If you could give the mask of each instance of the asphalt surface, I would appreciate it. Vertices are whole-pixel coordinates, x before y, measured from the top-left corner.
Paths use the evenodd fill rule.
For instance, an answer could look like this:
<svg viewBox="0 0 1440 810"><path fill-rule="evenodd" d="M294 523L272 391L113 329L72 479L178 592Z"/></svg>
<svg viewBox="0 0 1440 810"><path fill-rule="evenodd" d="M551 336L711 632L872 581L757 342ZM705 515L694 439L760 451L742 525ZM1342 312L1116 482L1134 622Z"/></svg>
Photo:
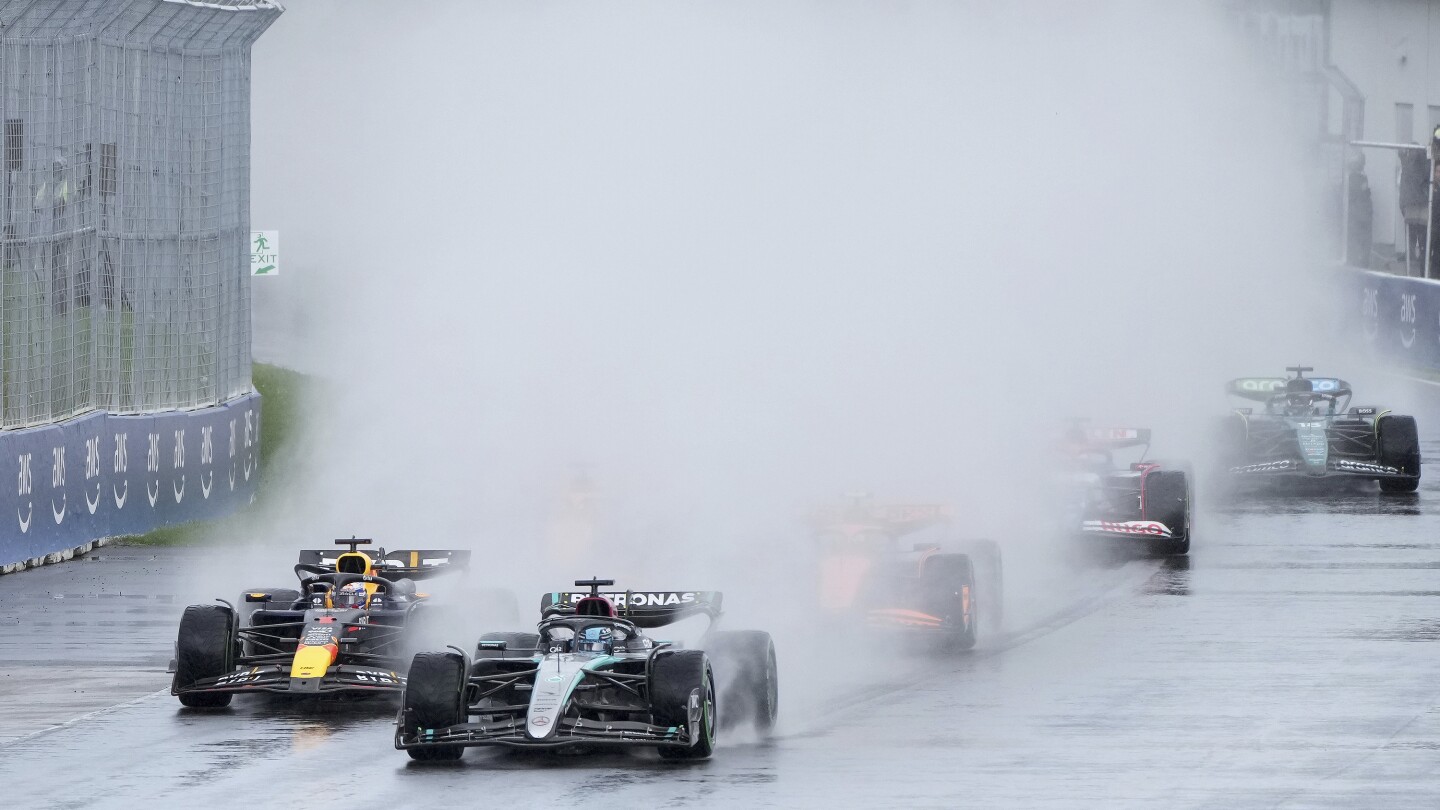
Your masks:
<svg viewBox="0 0 1440 810"><path fill-rule="evenodd" d="M1092 564L1040 585L1053 599L1009 605L1009 629L968 654L951 657L838 653L849 674L814 682L796 673L828 652L798 643L781 645L782 724L772 740L730 739L708 763L669 764L646 752L563 757L474 749L456 766L415 765L390 745L392 709L387 703L312 706L243 699L221 713L183 711L168 693L165 667L182 605L209 597L191 592L184 571L219 564L214 551L104 548L91 559L0 578L0 778L7 806L74 808L267 805L277 802L373 807L625 805L996 807L1223 808L1440 808L1440 482L1432 471L1416 497L1383 497L1373 492L1246 501L1204 514L1188 564L1143 560ZM1419 415L1426 458L1440 458L1440 387Z"/></svg>

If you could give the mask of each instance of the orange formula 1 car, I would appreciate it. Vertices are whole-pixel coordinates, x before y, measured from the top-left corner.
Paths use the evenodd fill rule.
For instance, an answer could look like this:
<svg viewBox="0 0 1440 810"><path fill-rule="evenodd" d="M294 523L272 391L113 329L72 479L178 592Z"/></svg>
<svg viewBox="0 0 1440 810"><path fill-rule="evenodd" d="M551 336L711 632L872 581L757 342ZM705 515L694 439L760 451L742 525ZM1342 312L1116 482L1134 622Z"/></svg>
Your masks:
<svg viewBox="0 0 1440 810"><path fill-rule="evenodd" d="M949 508L938 504L874 503L866 496L853 496L840 506L815 512L812 521L820 555L818 581L820 606L830 614L862 614L868 626L931 635L943 649L969 649L978 642L981 612L988 614L987 629L999 629L1002 609L1001 557L997 546L989 540L957 541ZM913 542L905 549L904 538L924 532L928 542Z"/></svg>

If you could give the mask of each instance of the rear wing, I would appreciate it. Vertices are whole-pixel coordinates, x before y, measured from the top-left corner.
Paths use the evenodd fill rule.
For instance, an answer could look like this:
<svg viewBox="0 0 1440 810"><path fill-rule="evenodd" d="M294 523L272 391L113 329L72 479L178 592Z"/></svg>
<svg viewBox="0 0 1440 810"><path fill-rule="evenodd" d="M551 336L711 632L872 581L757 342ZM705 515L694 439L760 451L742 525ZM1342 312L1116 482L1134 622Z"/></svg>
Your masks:
<svg viewBox="0 0 1440 810"><path fill-rule="evenodd" d="M703 615L713 621L720 616L723 593L716 591L632 591L599 592L599 596L607 598L615 605L618 617L629 621L639 628L656 628L666 626L693 616ZM566 613L580 600L592 595L588 592L572 591L546 593L541 600L541 616L551 613Z"/></svg>
<svg viewBox="0 0 1440 810"><path fill-rule="evenodd" d="M857 499L852 503L834 507L821 508L812 513L810 518L813 526L820 530L847 525L873 526L898 536L950 521L954 513L948 505L929 503L902 503L874 504L865 499Z"/></svg>
<svg viewBox="0 0 1440 810"><path fill-rule="evenodd" d="M1096 448L1117 449L1139 446L1147 446L1151 443L1152 429L1123 428L1085 428L1085 441Z"/></svg>
<svg viewBox="0 0 1440 810"><path fill-rule="evenodd" d="M415 579L425 579L460 570L468 570L472 552L468 550L450 550L428 549L400 550L387 552L383 549L361 551L371 557L377 576L391 580L404 578ZM322 550L303 550L299 552L299 562L334 569L339 555L346 552L342 549L326 549Z"/></svg>
<svg viewBox="0 0 1440 810"><path fill-rule="evenodd" d="M1262 402L1270 401L1271 397L1287 393L1286 385L1293 380L1276 377L1258 377L1256 378L1238 378L1230 381L1227 385L1226 394L1244 399ZM1349 395L1352 391L1349 382L1336 378L1303 378L1310 383L1312 393L1333 396Z"/></svg>

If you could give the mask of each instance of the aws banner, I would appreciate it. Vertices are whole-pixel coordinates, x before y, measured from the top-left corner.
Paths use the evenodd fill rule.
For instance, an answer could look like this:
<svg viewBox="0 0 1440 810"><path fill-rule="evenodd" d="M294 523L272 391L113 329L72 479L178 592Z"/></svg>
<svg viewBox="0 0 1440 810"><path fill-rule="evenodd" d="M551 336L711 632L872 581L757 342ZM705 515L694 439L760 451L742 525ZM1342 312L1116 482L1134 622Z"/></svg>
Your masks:
<svg viewBox="0 0 1440 810"><path fill-rule="evenodd" d="M1408 366L1440 370L1440 282L1361 270L1356 275L1349 294L1352 317L1358 314L1360 332L1368 344L1381 356Z"/></svg>
<svg viewBox="0 0 1440 810"><path fill-rule="evenodd" d="M142 533L162 526L222 516L251 501L258 481L260 397L253 394L219 406L193 411L134 416L94 413L55 425L0 433L0 566L74 549L100 538Z"/></svg>

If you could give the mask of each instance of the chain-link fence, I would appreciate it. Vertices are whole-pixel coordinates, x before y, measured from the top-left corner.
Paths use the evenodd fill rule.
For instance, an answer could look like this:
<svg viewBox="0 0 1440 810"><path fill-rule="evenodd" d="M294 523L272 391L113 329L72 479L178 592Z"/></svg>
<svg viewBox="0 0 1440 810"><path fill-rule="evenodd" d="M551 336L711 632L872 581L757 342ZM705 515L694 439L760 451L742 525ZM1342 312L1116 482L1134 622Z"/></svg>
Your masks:
<svg viewBox="0 0 1440 810"><path fill-rule="evenodd" d="M251 44L283 9L266 0L0 0L0 101L4 124L3 185L0 202L0 429L44 424L96 409L132 414L212 405L251 390L249 271L249 85Z"/></svg>

